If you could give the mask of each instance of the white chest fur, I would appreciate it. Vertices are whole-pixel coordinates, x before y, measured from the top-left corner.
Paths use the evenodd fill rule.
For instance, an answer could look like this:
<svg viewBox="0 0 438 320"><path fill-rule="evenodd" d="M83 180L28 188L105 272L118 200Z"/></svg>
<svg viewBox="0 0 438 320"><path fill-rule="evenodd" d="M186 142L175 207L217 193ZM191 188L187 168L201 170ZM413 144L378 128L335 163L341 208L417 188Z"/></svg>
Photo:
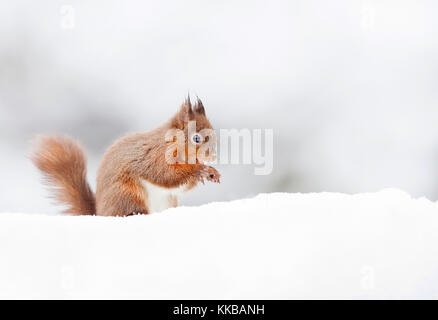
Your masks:
<svg viewBox="0 0 438 320"><path fill-rule="evenodd" d="M148 208L150 213L162 211L169 208L173 206L173 199L183 193L186 186L184 185L177 188L166 188L155 185L143 179L141 182L145 190L145 196Z"/></svg>

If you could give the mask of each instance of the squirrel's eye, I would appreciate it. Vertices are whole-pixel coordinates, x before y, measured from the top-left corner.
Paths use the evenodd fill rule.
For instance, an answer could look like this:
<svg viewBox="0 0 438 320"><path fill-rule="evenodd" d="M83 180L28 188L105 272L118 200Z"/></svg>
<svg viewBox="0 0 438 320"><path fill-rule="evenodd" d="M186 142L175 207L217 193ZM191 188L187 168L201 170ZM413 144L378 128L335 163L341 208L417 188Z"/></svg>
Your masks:
<svg viewBox="0 0 438 320"><path fill-rule="evenodd" d="M201 139L200 135L196 134L194 136L193 134L192 140L197 144L201 143Z"/></svg>

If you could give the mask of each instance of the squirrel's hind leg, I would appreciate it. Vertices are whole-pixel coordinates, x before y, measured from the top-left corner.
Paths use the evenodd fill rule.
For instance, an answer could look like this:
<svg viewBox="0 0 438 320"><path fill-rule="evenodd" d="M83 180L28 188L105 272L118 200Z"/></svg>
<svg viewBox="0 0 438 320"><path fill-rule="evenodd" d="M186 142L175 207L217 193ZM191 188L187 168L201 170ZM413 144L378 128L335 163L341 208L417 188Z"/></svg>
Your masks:
<svg viewBox="0 0 438 320"><path fill-rule="evenodd" d="M124 216L142 215L149 214L149 209L145 206L140 206L133 200L129 199L125 199L121 201L122 206L118 209L119 215Z"/></svg>
<svg viewBox="0 0 438 320"><path fill-rule="evenodd" d="M139 214L148 214L150 211L146 203L143 188L138 184L130 182L126 183L115 183L111 185L98 194L97 201L97 215L110 216L129 216Z"/></svg>
<svg viewBox="0 0 438 320"><path fill-rule="evenodd" d="M127 216L140 215L144 215L149 213L145 210L142 211L142 210L138 211L135 211L128 214L127 215Z"/></svg>
<svg viewBox="0 0 438 320"><path fill-rule="evenodd" d="M133 210L128 211L128 212L127 216L138 215L145 215L150 213L150 211L147 207L141 206L143 207L137 207Z"/></svg>

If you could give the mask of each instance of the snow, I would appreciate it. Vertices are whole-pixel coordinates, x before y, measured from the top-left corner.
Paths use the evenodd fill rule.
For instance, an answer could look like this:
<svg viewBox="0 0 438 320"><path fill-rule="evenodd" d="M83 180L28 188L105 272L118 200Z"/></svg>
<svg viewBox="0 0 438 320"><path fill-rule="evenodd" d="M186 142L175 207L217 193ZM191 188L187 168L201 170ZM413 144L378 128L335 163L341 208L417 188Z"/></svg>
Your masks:
<svg viewBox="0 0 438 320"><path fill-rule="evenodd" d="M9 213L0 214L0 298L65 298L221 299L366 298L438 298L438 204L424 198L414 199L404 192L396 189L387 189L379 192L351 195L336 193L321 193L299 194L283 193L261 194L251 199L212 203L196 207L182 207L169 209L161 213L123 218Z"/></svg>

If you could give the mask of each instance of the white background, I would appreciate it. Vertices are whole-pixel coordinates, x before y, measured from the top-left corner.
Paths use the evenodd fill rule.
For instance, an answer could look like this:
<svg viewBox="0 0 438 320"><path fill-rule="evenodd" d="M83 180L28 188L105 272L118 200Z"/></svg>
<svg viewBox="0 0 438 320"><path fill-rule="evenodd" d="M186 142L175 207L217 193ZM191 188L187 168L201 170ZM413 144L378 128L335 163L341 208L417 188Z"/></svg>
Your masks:
<svg viewBox="0 0 438 320"><path fill-rule="evenodd" d="M89 176L93 186L98 164L105 149L116 138L128 132L145 131L163 122L175 112L189 90L203 99L211 121L216 128L273 128L275 132L274 174L267 176L254 176L252 166L221 166L222 185L205 185L194 191L182 201L187 204L200 204L215 200L237 199L262 192L283 191L293 192L324 191L358 192L379 190L386 187L398 187L416 196L424 195L433 200L438 199L438 69L438 5L433 0L343 1L154 1L19 1L0 1L0 211L58 212L46 198L38 176L26 158L31 137L39 132L58 132L71 134L81 140L88 150L90 159Z"/></svg>

